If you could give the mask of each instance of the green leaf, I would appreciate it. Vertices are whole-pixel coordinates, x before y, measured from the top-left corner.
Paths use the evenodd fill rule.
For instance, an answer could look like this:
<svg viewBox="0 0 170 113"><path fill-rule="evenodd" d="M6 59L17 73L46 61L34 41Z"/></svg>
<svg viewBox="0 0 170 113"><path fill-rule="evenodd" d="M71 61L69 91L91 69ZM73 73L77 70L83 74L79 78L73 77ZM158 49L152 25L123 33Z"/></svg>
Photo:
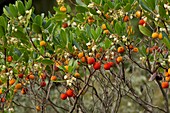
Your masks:
<svg viewBox="0 0 170 113"><path fill-rule="evenodd" d="M114 28L116 33L119 34L123 31L122 30L121 27L120 22L116 22L115 25L115 27Z"/></svg>
<svg viewBox="0 0 170 113"><path fill-rule="evenodd" d="M61 21L67 17L68 16L64 13L61 13L57 14L53 17L48 20L58 21Z"/></svg>
<svg viewBox="0 0 170 113"><path fill-rule="evenodd" d="M166 16L166 12L164 8L162 7L164 6L159 5L159 11L160 17L164 18Z"/></svg>
<svg viewBox="0 0 170 113"><path fill-rule="evenodd" d="M0 37L4 36L5 35L5 31L3 26L0 25Z"/></svg>
<svg viewBox="0 0 170 113"><path fill-rule="evenodd" d="M106 13L108 11L109 7L107 3L105 4L104 5L104 12Z"/></svg>
<svg viewBox="0 0 170 113"><path fill-rule="evenodd" d="M32 0L27 0L29 1L25 3L26 5L25 6L26 10L30 9L32 5Z"/></svg>
<svg viewBox="0 0 170 113"><path fill-rule="evenodd" d="M41 33L41 28L38 24L34 23L33 22L32 27L33 31L37 33Z"/></svg>
<svg viewBox="0 0 170 113"><path fill-rule="evenodd" d="M86 7L87 5L80 0L76 0L76 2L78 5Z"/></svg>
<svg viewBox="0 0 170 113"><path fill-rule="evenodd" d="M124 8L124 11L127 12L129 12L131 8L131 4L129 3L128 2Z"/></svg>
<svg viewBox="0 0 170 113"><path fill-rule="evenodd" d="M141 0L139 0L139 4L141 5L144 10L151 12L152 10L145 4L147 3L145 3Z"/></svg>
<svg viewBox="0 0 170 113"><path fill-rule="evenodd" d="M111 48L110 47L112 42L107 38L106 37L105 45L105 49Z"/></svg>
<svg viewBox="0 0 170 113"><path fill-rule="evenodd" d="M77 12L84 13L88 11L89 10L85 7L81 6L76 6L76 8Z"/></svg>
<svg viewBox="0 0 170 113"><path fill-rule="evenodd" d="M16 7L17 6L15 6L11 4L9 4L9 9L11 13L14 17L17 17L18 15L18 11Z"/></svg>
<svg viewBox="0 0 170 113"><path fill-rule="evenodd" d="M165 43L166 47L168 47L169 51L170 49L170 39L168 39L168 35L164 32L162 32L163 37L162 42Z"/></svg>
<svg viewBox="0 0 170 113"><path fill-rule="evenodd" d="M4 17L2 16L0 16L0 25L4 27L3 28L5 29L6 32L7 23Z"/></svg>
<svg viewBox="0 0 170 113"><path fill-rule="evenodd" d="M13 17L13 16L10 11L9 8L10 7L5 6L3 9L4 14L8 17L8 18Z"/></svg>
<svg viewBox="0 0 170 113"><path fill-rule="evenodd" d="M25 9L24 4L20 1L17 2L17 7L19 12L21 15L25 15Z"/></svg>
<svg viewBox="0 0 170 113"><path fill-rule="evenodd" d="M51 65L55 63L51 60L47 59L42 59L44 60L37 61L39 62L46 65Z"/></svg>
<svg viewBox="0 0 170 113"><path fill-rule="evenodd" d="M150 32L147 28L140 25L139 24L139 29L141 33L149 37L152 35L151 30Z"/></svg>
<svg viewBox="0 0 170 113"><path fill-rule="evenodd" d="M34 23L35 23L40 26L42 26L42 17L39 15L37 15L34 19Z"/></svg>

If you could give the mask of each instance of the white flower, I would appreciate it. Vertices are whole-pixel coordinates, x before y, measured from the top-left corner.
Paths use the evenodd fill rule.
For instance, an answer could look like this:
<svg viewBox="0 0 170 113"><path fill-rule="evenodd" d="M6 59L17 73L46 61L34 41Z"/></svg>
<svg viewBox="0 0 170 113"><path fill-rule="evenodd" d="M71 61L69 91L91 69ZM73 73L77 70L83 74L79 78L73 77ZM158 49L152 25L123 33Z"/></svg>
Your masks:
<svg viewBox="0 0 170 113"><path fill-rule="evenodd" d="M74 27L78 25L76 24L78 23L74 22L70 25Z"/></svg>
<svg viewBox="0 0 170 113"><path fill-rule="evenodd" d="M110 57L107 55L104 57L107 59Z"/></svg>
<svg viewBox="0 0 170 113"><path fill-rule="evenodd" d="M74 77L70 78L74 81L76 81L76 78Z"/></svg>
<svg viewBox="0 0 170 113"><path fill-rule="evenodd" d="M155 16L158 18L161 16L158 14Z"/></svg>
<svg viewBox="0 0 170 113"><path fill-rule="evenodd" d="M155 21L158 21L158 18L155 18Z"/></svg>
<svg viewBox="0 0 170 113"><path fill-rule="evenodd" d="M14 29L15 32L17 32L17 29Z"/></svg>
<svg viewBox="0 0 170 113"><path fill-rule="evenodd" d="M94 6L94 2L90 3L88 6L89 8L93 8Z"/></svg>
<svg viewBox="0 0 170 113"><path fill-rule="evenodd" d="M89 56L92 56L93 54L94 53L89 53Z"/></svg>
<svg viewBox="0 0 170 113"><path fill-rule="evenodd" d="M85 44L87 45L85 46L90 46L92 44L89 42Z"/></svg>
<svg viewBox="0 0 170 113"><path fill-rule="evenodd" d="M24 17L22 15L17 18L20 20Z"/></svg>
<svg viewBox="0 0 170 113"><path fill-rule="evenodd" d="M66 75L65 74L64 79L68 79L68 76Z"/></svg>
<svg viewBox="0 0 170 113"><path fill-rule="evenodd" d="M95 51L97 47L97 45L95 45L92 47L92 51Z"/></svg>
<svg viewBox="0 0 170 113"><path fill-rule="evenodd" d="M26 14L29 14L30 11L28 10L26 10Z"/></svg>
<svg viewBox="0 0 170 113"><path fill-rule="evenodd" d="M100 16L102 14L100 10L97 10L97 12Z"/></svg>
<svg viewBox="0 0 170 113"><path fill-rule="evenodd" d="M167 8L169 6L166 4L164 4L164 8Z"/></svg>

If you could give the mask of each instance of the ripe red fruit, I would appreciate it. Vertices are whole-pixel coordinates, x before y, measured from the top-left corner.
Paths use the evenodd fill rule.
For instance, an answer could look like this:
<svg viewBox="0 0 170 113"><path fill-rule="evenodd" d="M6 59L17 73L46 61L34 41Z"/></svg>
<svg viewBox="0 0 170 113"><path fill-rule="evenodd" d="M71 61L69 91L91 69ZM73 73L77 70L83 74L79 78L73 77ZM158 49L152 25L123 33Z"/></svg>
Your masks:
<svg viewBox="0 0 170 113"><path fill-rule="evenodd" d="M5 102L6 100L3 96L1 99L1 102Z"/></svg>
<svg viewBox="0 0 170 113"><path fill-rule="evenodd" d="M111 66L110 67L114 66L114 62L109 62L107 63Z"/></svg>
<svg viewBox="0 0 170 113"><path fill-rule="evenodd" d="M101 63L100 62L96 62L93 64L93 68L96 70L100 69L101 65Z"/></svg>
<svg viewBox="0 0 170 113"><path fill-rule="evenodd" d="M23 78L24 74L21 73L19 74L18 75L19 78Z"/></svg>
<svg viewBox="0 0 170 113"><path fill-rule="evenodd" d="M58 71L59 69L55 64L54 67L54 71Z"/></svg>
<svg viewBox="0 0 170 113"><path fill-rule="evenodd" d="M8 56L7 59L8 62L12 62L13 58L12 56Z"/></svg>
<svg viewBox="0 0 170 113"><path fill-rule="evenodd" d="M72 89L68 89L66 92L66 94L68 97L72 97L74 94Z"/></svg>
<svg viewBox="0 0 170 113"><path fill-rule="evenodd" d="M92 57L88 57L87 60L88 64L93 64L95 61L96 60Z"/></svg>
<svg viewBox="0 0 170 113"><path fill-rule="evenodd" d="M63 28L67 28L68 26L68 24L67 23L63 23L62 26Z"/></svg>
<svg viewBox="0 0 170 113"><path fill-rule="evenodd" d="M169 87L169 83L167 82L162 82L161 86L163 87L161 88L168 88Z"/></svg>
<svg viewBox="0 0 170 113"><path fill-rule="evenodd" d="M41 87L45 87L46 86L46 82L44 81L43 80L40 84Z"/></svg>
<svg viewBox="0 0 170 113"><path fill-rule="evenodd" d="M143 25L142 26L146 23L142 18L139 22L139 25Z"/></svg>
<svg viewBox="0 0 170 113"><path fill-rule="evenodd" d="M104 66L105 71L106 70L110 70L110 66L111 67L109 63L105 63Z"/></svg>
<svg viewBox="0 0 170 113"><path fill-rule="evenodd" d="M64 100L67 98L67 94L63 93L60 95L60 97L63 101Z"/></svg>

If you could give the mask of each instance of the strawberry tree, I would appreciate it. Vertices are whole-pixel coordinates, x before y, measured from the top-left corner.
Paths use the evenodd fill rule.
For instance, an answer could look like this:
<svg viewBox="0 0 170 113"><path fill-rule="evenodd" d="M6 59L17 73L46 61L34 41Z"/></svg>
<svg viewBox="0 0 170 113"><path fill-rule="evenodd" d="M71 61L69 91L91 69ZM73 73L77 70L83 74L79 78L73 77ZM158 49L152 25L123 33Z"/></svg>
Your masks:
<svg viewBox="0 0 170 113"><path fill-rule="evenodd" d="M170 9L170 0L122 0L121 2L118 0L76 0L76 3L69 1L75 7L72 8L62 0L57 0L58 5L54 8L55 14L50 13L45 16L44 14L36 15L32 6L32 0L25 1L24 4L19 0L14 4L9 4L9 6L4 6L3 13L0 17L0 53L1 57L0 62L1 70L0 83L0 95L1 101L0 105L2 113L9 112L17 112L18 109L25 109L43 113L48 112L71 112L69 113L78 112L100 112L104 113L115 112L138 112L140 111L169 113L169 97L170 65L169 67L170 59L169 51L170 49L170 21L169 17Z"/></svg>

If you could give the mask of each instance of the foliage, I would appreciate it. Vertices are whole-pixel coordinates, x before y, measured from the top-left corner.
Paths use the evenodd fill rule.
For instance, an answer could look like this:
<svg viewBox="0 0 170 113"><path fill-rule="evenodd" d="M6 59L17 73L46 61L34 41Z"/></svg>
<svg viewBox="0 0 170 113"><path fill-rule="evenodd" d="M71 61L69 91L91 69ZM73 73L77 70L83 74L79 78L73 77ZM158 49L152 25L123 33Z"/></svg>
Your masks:
<svg viewBox="0 0 170 113"><path fill-rule="evenodd" d="M76 0L76 4L72 3L75 7L75 11L67 4L61 0L58 0L58 7L54 7L55 14L42 15L35 15L32 5L32 0L29 0L23 3L19 0L14 4L10 4L3 8L3 14L0 18L0 69L1 73L0 80L1 87L0 92L2 112L9 112L13 107L16 111L19 106L31 110L44 113L51 109L55 112L63 113L68 112L100 113L121 112L138 112L144 110L148 112L162 112L169 113L168 92L168 87L170 79L170 57L169 53L170 47L170 21L169 17L170 9L170 0L120 0L114 0L114 2L107 0ZM139 109L133 108L134 111L129 111L122 108L122 105L128 101L128 107L131 102ZM153 92L161 92L160 100L158 104L156 96ZM24 105L24 99L30 103ZM60 94L67 94L61 96Z"/></svg>

